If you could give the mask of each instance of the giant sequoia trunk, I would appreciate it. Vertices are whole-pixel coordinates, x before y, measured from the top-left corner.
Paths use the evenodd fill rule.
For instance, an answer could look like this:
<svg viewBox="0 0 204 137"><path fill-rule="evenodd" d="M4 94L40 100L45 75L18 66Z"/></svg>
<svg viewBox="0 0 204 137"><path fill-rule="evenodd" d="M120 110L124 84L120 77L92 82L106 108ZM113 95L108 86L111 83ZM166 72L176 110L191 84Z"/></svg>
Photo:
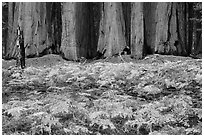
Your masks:
<svg viewBox="0 0 204 137"><path fill-rule="evenodd" d="M125 30L125 26L122 8L122 4L120 3L116 3L112 2L114 3L103 3L103 5L101 7L101 14L100 27L99 34L98 47L98 51L104 54L105 57L114 56L112 55L118 54L126 47Z"/></svg>
<svg viewBox="0 0 204 137"><path fill-rule="evenodd" d="M14 54L13 56L12 51L14 51L16 39L17 38L16 34L17 30L17 17L19 9L15 7L18 7L19 5L19 3L15 3L9 2L8 7L8 34L6 48L6 57L11 58L9 57L14 57Z"/></svg>
<svg viewBox="0 0 204 137"><path fill-rule="evenodd" d="M96 44L94 48L94 43L91 36L93 36L93 30L91 24L93 24L93 21L91 16L89 16L93 14L91 12L90 5L87 3L77 3L74 2L70 3L63 3L62 14L62 35L61 50L63 54L63 57L70 60L77 60L81 58L82 57L89 58L96 54Z"/></svg>
<svg viewBox="0 0 204 137"><path fill-rule="evenodd" d="M26 51L26 56L40 56L45 54L54 53L58 54L62 53L63 57L70 60L77 60L83 57L88 58L92 58L96 56L97 51L107 57L119 54L128 46L131 51L131 55L137 59L141 59L145 54L159 53L160 54L189 55L191 52L191 47L197 51L192 50L192 52L199 53L202 48L201 45L201 39L198 39L202 32L197 32L195 22L189 21L189 18L194 17L192 4L186 3L171 2L140 3L142 2L134 3L106 2L104 3L37 3L14 3L10 2L8 5L8 29L4 29L3 32L5 35L3 38L3 54L10 58L16 57L17 53L16 42L17 34L16 36L17 25L22 28L24 35L24 43Z"/></svg>
<svg viewBox="0 0 204 137"><path fill-rule="evenodd" d="M130 39L131 35L131 2L123 2L122 5L124 18L125 26L125 33L126 43L129 48L131 44L130 45L131 41Z"/></svg>
<svg viewBox="0 0 204 137"><path fill-rule="evenodd" d="M47 15L48 25L47 23L48 31L48 36L50 39L52 44L51 48L51 52L56 54L60 53L61 40L62 30L62 25L61 8L61 3L55 2L51 3L50 1L50 3L46 3Z"/></svg>
<svg viewBox="0 0 204 137"><path fill-rule="evenodd" d="M143 3L132 3L132 5L131 10L132 8L131 17L131 52L132 56L136 59L141 59L143 56L144 52L143 47L144 49L144 16L143 7Z"/></svg>
<svg viewBox="0 0 204 137"><path fill-rule="evenodd" d="M52 41L53 37L54 36L51 35L55 33L52 28L52 27L56 28L53 26L58 26L58 30L56 32L60 32L60 27L59 25L55 23L59 18L58 19L57 17L55 21L51 21L51 17L57 16L61 17L59 15L52 15L51 6L53 6L49 3L33 3L25 2L27 3L20 2L22 3L9 3L9 16L8 21L9 27L8 32L7 53L7 57L16 57L17 53L16 42L17 35L16 34L17 26L19 26L22 28L24 35L24 43L26 52L26 56L37 56L45 54L52 53L51 47L55 44L56 47L59 46L59 42L56 42ZM58 10L60 10L60 6L58 6ZM57 12L53 13L57 14ZM59 34L62 32L58 33Z"/></svg>
<svg viewBox="0 0 204 137"><path fill-rule="evenodd" d="M145 45L144 46L146 54L150 54L154 53L154 47L156 32L156 22L157 24L156 19L156 12L155 12L157 8L157 4L159 3L156 2L145 2L144 5L144 30L145 28L144 32L145 34L144 41Z"/></svg>
<svg viewBox="0 0 204 137"><path fill-rule="evenodd" d="M156 36L154 45L155 49L155 51L154 52L162 54L169 54L186 55L187 53L186 49L187 49L186 43L186 39L185 35L186 31L185 26L185 22L184 24L185 18L184 14L185 10L185 3L158 3L157 6L156 13L156 17L155 17L157 22L156 27Z"/></svg>
<svg viewBox="0 0 204 137"><path fill-rule="evenodd" d="M4 3L6 2L2 3L2 16L3 14L2 19L2 56L5 57L6 51L6 46L8 34L7 35L8 31L8 3Z"/></svg>

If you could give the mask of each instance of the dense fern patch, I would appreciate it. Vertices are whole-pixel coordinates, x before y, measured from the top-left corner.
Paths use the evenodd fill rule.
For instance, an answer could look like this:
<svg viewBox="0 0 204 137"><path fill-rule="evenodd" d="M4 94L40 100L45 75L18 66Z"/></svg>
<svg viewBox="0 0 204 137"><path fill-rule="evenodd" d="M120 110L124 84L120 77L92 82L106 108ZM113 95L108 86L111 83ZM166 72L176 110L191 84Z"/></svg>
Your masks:
<svg viewBox="0 0 204 137"><path fill-rule="evenodd" d="M23 70L13 67L2 70L2 88L2 128L3 134L22 135L63 135L67 134L78 135L101 135L105 134L109 135L114 134L123 135L140 134L144 135L149 134L153 135L162 134L177 135L202 134L202 61L190 59L182 60L177 59L171 60L165 58L157 55L146 58L142 61L137 63L121 63L99 62L82 64L78 63L66 62L48 67L41 66L35 67L29 66Z"/></svg>

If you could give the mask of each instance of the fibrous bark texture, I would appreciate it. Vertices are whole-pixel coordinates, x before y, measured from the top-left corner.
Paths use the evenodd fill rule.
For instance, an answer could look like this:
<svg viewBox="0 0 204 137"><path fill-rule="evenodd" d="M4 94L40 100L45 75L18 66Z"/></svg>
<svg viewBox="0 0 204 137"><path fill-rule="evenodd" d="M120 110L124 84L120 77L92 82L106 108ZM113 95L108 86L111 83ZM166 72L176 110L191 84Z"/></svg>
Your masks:
<svg viewBox="0 0 204 137"><path fill-rule="evenodd" d="M63 54L64 58L71 60L77 60L81 58L82 57L89 58L95 54L96 52L96 44L94 48L93 45L96 43L93 41L94 35L93 28L93 18L90 16L93 14L90 5L87 3L76 3L72 2L74 3L63 3L62 12L62 35L61 50Z"/></svg>
<svg viewBox="0 0 204 137"><path fill-rule="evenodd" d="M99 36L98 47L98 51L104 54L105 57L108 57L113 55L118 54L126 47L125 30L125 26L122 8L122 4L120 3L113 3L109 2L107 3L103 3L102 7L101 8L101 16L100 25Z"/></svg>
<svg viewBox="0 0 204 137"><path fill-rule="evenodd" d="M132 8L131 6L132 11L131 16L131 53L133 57L137 59L141 59L143 56L144 40L144 20L143 3L132 3Z"/></svg>
<svg viewBox="0 0 204 137"><path fill-rule="evenodd" d="M181 3L170 3L166 2L168 3L159 3L157 4L156 15L157 24L156 25L156 31L155 46L155 51L156 53L165 54L171 54L184 55L187 53L186 50L186 44L185 46L186 41L185 34L185 25L184 23L185 19L184 12L185 4Z"/></svg>
<svg viewBox="0 0 204 137"><path fill-rule="evenodd" d="M130 46L130 42L131 42L130 38L131 34L131 3L129 2L123 2L122 5L124 18L125 26L125 33L126 43L129 48Z"/></svg>
<svg viewBox="0 0 204 137"><path fill-rule="evenodd" d="M6 53L5 53L7 58L14 57L15 57L15 54L13 54L13 51L16 51L15 43L17 38L16 34L17 32L17 19L19 11L20 10L16 7L18 7L20 3L15 3L9 2L8 5L8 35L7 40Z"/></svg>
<svg viewBox="0 0 204 137"><path fill-rule="evenodd" d="M159 3L155 2L145 2L144 5L144 34L145 35L144 38L144 44L145 44L144 46L146 54L150 54L154 53L154 46L156 35L156 12L157 4Z"/></svg>
<svg viewBox="0 0 204 137"><path fill-rule="evenodd" d="M19 25L23 31L26 56L31 57L39 56L52 53L61 54L65 59L72 60L78 60L82 57L88 58L92 58L100 56L109 57L120 54L126 49L128 49L131 56L137 59L141 59L144 55L156 53L161 54L186 55L199 53L201 49L200 39L202 31L198 31L198 28L201 28L201 23L195 19L193 22L192 18L201 18L202 14L193 8L194 3L166 2L149 2L145 3L141 2L132 2L124 3L119 2L91 3L86 2L58 3L53 2L47 3L41 3L35 2L31 3L27 2L19 2L15 3L9 2L7 9L7 15L4 10L3 22L7 22L8 27L2 31L3 35L3 55L9 58L15 58L17 55L16 41L17 37L16 32ZM6 14L8 17L4 18Z"/></svg>
<svg viewBox="0 0 204 137"><path fill-rule="evenodd" d="M76 10L75 5L76 7L76 3L63 3L62 12L62 35L61 46L61 50L64 55L65 58L74 59L72 60L77 60L79 51L79 45L76 40L76 19L75 14Z"/></svg>
<svg viewBox="0 0 204 137"><path fill-rule="evenodd" d="M26 52L26 56L37 56L45 54L52 53L52 52L51 48L53 44L55 44L57 48L59 46L59 42L55 42L53 39L54 36L51 35L55 33L52 28L57 28L54 26L58 26L57 34L60 34L60 27L55 23L59 18L54 19L56 21L51 21L51 15L52 17L58 16L59 12L57 12L54 8L55 12L53 16L52 11L52 4L50 3L41 3L33 2L35 3L26 2L22 2L20 3L9 3L9 20L8 18L9 26L8 36L7 49L7 56L10 57L14 57L17 55L16 44L15 45L17 36L16 34L17 26L19 26L22 28L24 37L24 43ZM60 7L58 10L60 11Z"/></svg>
<svg viewBox="0 0 204 137"><path fill-rule="evenodd" d="M5 57L6 52L7 50L6 51L6 46L8 34L8 3L4 2L4 4L2 1L2 56Z"/></svg>

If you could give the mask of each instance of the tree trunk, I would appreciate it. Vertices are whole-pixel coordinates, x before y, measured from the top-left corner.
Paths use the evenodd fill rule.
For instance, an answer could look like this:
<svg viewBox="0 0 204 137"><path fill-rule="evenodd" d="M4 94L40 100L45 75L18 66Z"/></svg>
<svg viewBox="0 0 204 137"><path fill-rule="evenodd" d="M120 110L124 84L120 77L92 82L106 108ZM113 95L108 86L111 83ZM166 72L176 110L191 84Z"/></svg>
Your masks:
<svg viewBox="0 0 204 137"><path fill-rule="evenodd" d="M8 34L7 38L7 42L5 50L5 54L6 58L9 58L9 54L8 53L11 49L10 45L12 36L13 24L14 17L13 13L14 15L13 9L14 11L14 4L16 3L10 2L8 4L8 33L6 34Z"/></svg>
<svg viewBox="0 0 204 137"><path fill-rule="evenodd" d="M131 41L130 39L131 33L131 3L129 2L123 2L122 5L124 18L125 26L125 33L126 43L129 48L131 44L130 45Z"/></svg>
<svg viewBox="0 0 204 137"><path fill-rule="evenodd" d="M4 59L6 52L6 46L8 34L8 3L6 2L2 2L2 56Z"/></svg>
<svg viewBox="0 0 204 137"><path fill-rule="evenodd" d="M59 54L60 52L61 39L62 31L62 26L61 9L61 3L57 2L48 2L50 3L46 3L47 14L45 15L47 15L47 19L48 36L49 37L52 44L51 47L51 52L55 54Z"/></svg>
<svg viewBox="0 0 204 137"><path fill-rule="evenodd" d="M17 19L19 10L18 8L20 3L17 3L9 2L8 7L9 5L8 10L8 36L7 40L6 53L6 58L9 58L14 57L16 56L12 54L14 50L15 51L16 50L15 46L16 44L17 34L16 36L17 28Z"/></svg>
<svg viewBox="0 0 204 137"><path fill-rule="evenodd" d="M51 37L49 37L49 29L48 27L50 23L48 20L48 18L47 13L49 12L46 7L46 3L24 3L25 5L24 16L24 22L25 24L24 31L26 51L26 55L29 56L38 56L41 54L46 54L51 53L50 49L52 45Z"/></svg>
<svg viewBox="0 0 204 137"><path fill-rule="evenodd" d="M131 55L136 59L142 59L143 55L144 41L144 26L143 3L132 3L132 8L131 6L132 11L131 16Z"/></svg>
<svg viewBox="0 0 204 137"><path fill-rule="evenodd" d="M88 18L88 22L87 24L89 28L88 33L89 31L89 37L88 35L89 43L87 50L87 54L86 58L92 58L96 56L97 54L97 47L98 33L97 33L99 29L99 20L100 14L99 16L100 12L100 7L101 3L87 3L88 8L87 6L88 13L87 13ZM99 17L97 17L98 15Z"/></svg>
<svg viewBox="0 0 204 137"><path fill-rule="evenodd" d="M170 20L172 17L172 3L158 3L156 11L156 18L158 22L157 21L156 28L156 33L155 48L155 52L158 53L164 54L166 52L164 48L169 48L169 46L170 46L168 42L170 41L170 22L171 24ZM176 48L175 47L174 52L176 52ZM174 28L176 27L175 25ZM178 36L173 36L176 37Z"/></svg>
<svg viewBox="0 0 204 137"><path fill-rule="evenodd" d="M63 54L63 57L70 60L78 60L82 57L88 58L88 57L93 55L91 55L93 50L94 53L94 49L92 49L91 35L91 28L90 24L92 24L90 21L89 17L89 12L88 4L86 3L76 3L72 2L74 3L63 3L62 14L62 35L61 50Z"/></svg>
<svg viewBox="0 0 204 137"><path fill-rule="evenodd" d="M191 20L193 21L193 25L192 28L193 26L192 31L192 43L191 54L193 55L197 54L194 52L196 52L197 42L197 29L196 24L197 24L196 20ZM194 19L198 18L196 16L196 12L194 9L193 14L193 19Z"/></svg>
<svg viewBox="0 0 204 137"><path fill-rule="evenodd" d="M34 3L26 2L22 2L20 3L9 3L9 15L8 19L9 25L8 35L7 50L7 57L11 58L12 57L16 57L17 55L16 40L17 37L16 32L18 24L22 29L24 34L24 42L26 53L25 53L27 57L40 56L46 54L52 53L52 48L54 44L57 48L61 45L59 40L61 35L60 25L58 25L59 21L58 20L60 16L57 18L59 14L60 9L53 9L53 11L52 11L50 3L44 3L32 2ZM58 35L57 38L51 34L55 34L55 30L59 35ZM57 43L56 41L52 39L57 39ZM58 6L59 7L59 3L56 3ZM52 29L53 27L58 29Z"/></svg>
<svg viewBox="0 0 204 137"><path fill-rule="evenodd" d="M182 52L177 54L182 55L187 55L188 46L186 40L187 42L186 38L187 40L186 33L187 33L186 26L186 20L185 16L186 12L185 13L186 9L185 3L181 2L177 2L179 3L176 3L176 11L177 27L178 39L180 43L181 48L182 50L180 51Z"/></svg>
<svg viewBox="0 0 204 137"><path fill-rule="evenodd" d="M190 53L190 36L189 38L190 34L190 30L189 26L190 28L189 17L189 3L185 3L185 8L186 6L185 11L186 15L185 16L185 20L186 24L185 22L186 26L185 28L186 30L185 36L186 40L186 49L188 56Z"/></svg>
<svg viewBox="0 0 204 137"><path fill-rule="evenodd" d="M159 3L155 2L145 2L144 5L144 30L145 28L144 33L145 33L144 40L145 46L144 44L145 52L146 54L150 54L154 53L154 49L156 34L156 14L157 4Z"/></svg>
<svg viewBox="0 0 204 137"><path fill-rule="evenodd" d="M184 17L185 11L185 3L158 3L156 13L156 18L157 22L156 27L156 32L155 51L156 53L165 54L169 54L186 55L187 53L186 48L188 47L184 44L186 44L186 40L185 33L186 33L185 26L185 15Z"/></svg>
<svg viewBox="0 0 204 137"><path fill-rule="evenodd" d="M89 58L95 57L97 51L107 57L119 54L128 46L130 48L132 56L137 59L141 59L145 54L150 54L155 53L164 54L185 55L190 54L191 47L196 48L199 39L194 37L201 35L197 33L195 28L196 24L193 25L188 19L192 17L191 13L193 10L190 6L194 4L173 2L140 3L123 3L117 2L95 3L26 3L20 2L22 3L8 3L8 25L6 46L3 46L5 52L3 52L8 58L16 57L17 53L16 42L17 37L16 32L18 24L22 28L24 35L25 48L27 57L39 56L51 53L62 53L64 58L71 60L78 60L82 57ZM194 52L192 48L192 53Z"/></svg>
<svg viewBox="0 0 204 137"><path fill-rule="evenodd" d="M94 57L99 58L101 57L101 53L97 53L97 48L100 32L99 33L100 25L100 21L102 14L101 15L102 11L103 3L101 2L95 2L91 4L90 2L90 4L91 8L90 6L91 11L89 11L89 16L91 16L90 19L92 24L91 25L91 39L93 43L93 45L92 46L95 52L93 56Z"/></svg>
<svg viewBox="0 0 204 137"><path fill-rule="evenodd" d="M120 3L112 2L114 3L108 2L105 3L104 2L101 11L102 13L100 23L99 36L98 47L98 51L104 54L104 57L109 57L119 53L123 51L123 50L126 46L125 33L125 27L122 8L122 4Z"/></svg>

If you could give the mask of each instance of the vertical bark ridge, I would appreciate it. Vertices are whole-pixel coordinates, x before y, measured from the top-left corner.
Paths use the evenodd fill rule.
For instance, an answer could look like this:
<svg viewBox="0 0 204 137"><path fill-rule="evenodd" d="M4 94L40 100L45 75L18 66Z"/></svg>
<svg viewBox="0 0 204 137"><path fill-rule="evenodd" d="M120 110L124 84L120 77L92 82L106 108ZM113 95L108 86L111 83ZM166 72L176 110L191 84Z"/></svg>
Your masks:
<svg viewBox="0 0 204 137"><path fill-rule="evenodd" d="M141 59L143 56L144 40L144 22L143 7L143 3L132 3L132 5L131 10L132 8L131 17L131 55L136 59Z"/></svg>

